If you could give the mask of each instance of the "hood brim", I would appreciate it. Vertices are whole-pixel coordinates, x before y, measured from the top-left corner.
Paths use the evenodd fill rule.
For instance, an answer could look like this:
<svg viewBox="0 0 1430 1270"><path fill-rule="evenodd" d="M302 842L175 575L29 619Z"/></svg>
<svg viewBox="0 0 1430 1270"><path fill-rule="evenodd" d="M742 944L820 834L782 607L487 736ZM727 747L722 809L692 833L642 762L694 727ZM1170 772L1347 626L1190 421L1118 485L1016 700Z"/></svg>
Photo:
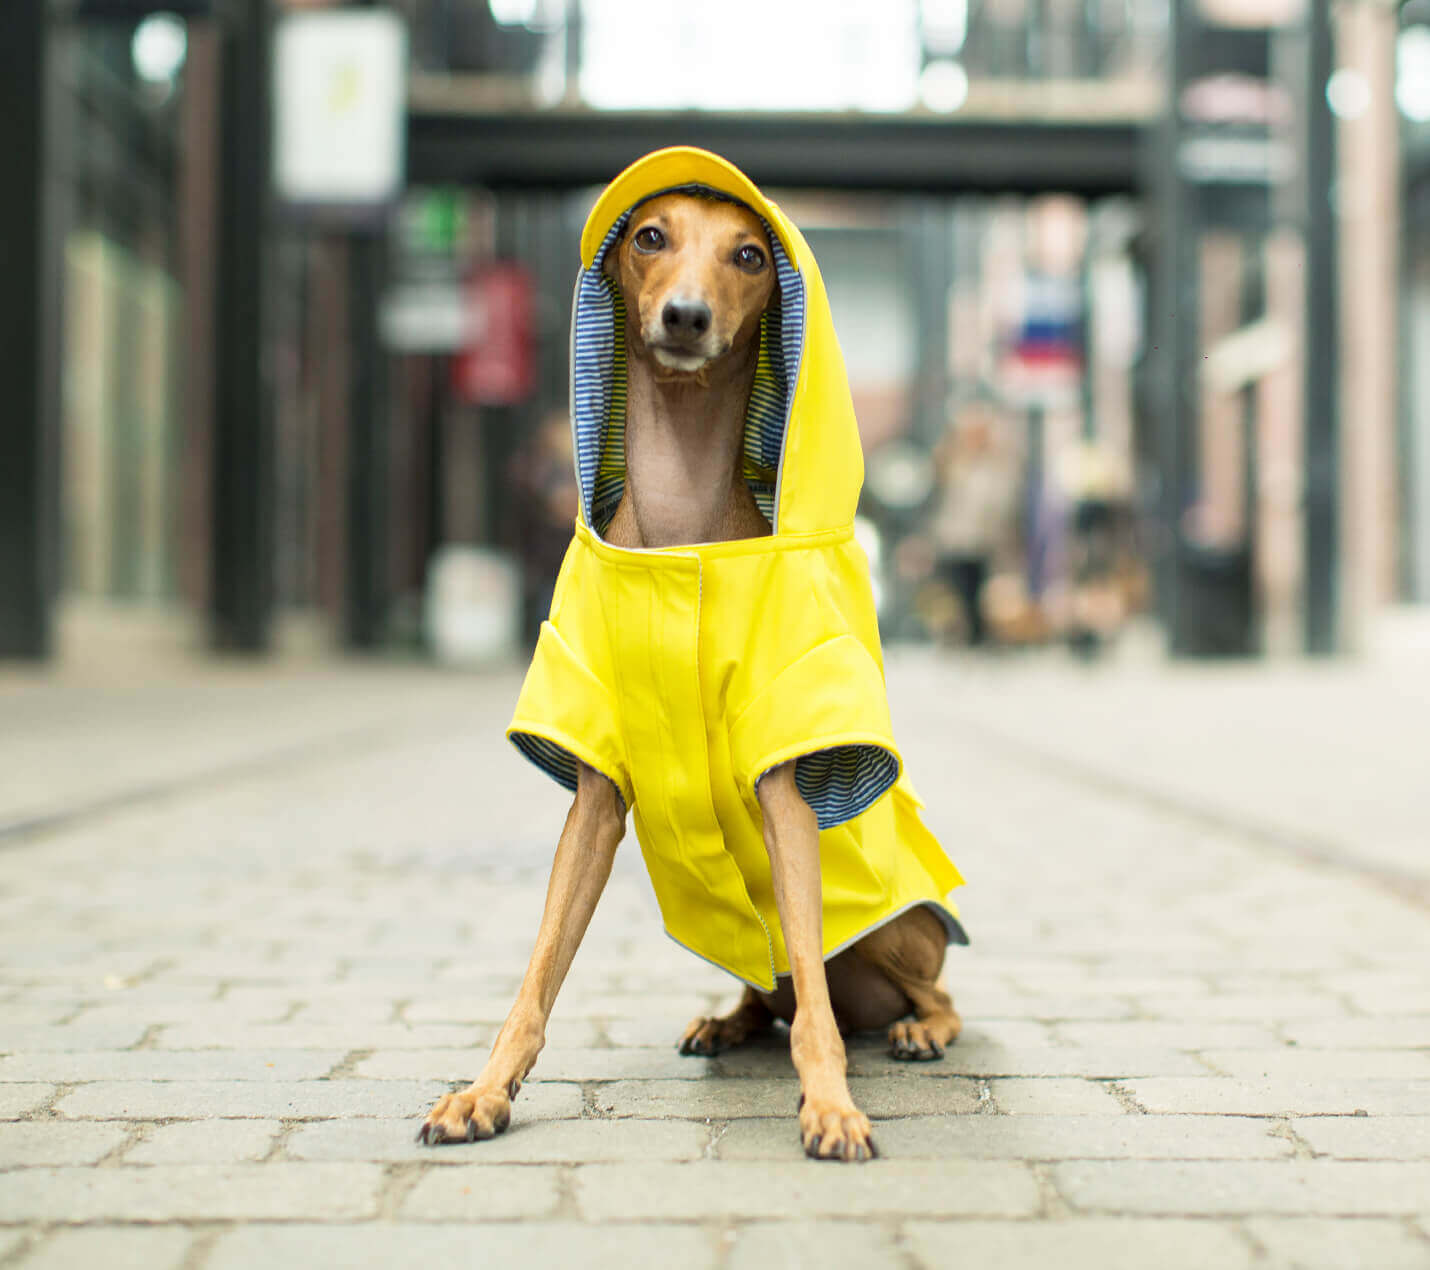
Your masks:
<svg viewBox="0 0 1430 1270"><path fill-rule="evenodd" d="M795 269L799 268L795 243L776 204L765 196L753 182L729 162L712 153L693 147L670 147L649 154L626 168L603 192L588 217L580 244L582 267L591 269L611 228L632 207L668 189L689 186L703 186L743 202L764 219L781 244Z"/></svg>

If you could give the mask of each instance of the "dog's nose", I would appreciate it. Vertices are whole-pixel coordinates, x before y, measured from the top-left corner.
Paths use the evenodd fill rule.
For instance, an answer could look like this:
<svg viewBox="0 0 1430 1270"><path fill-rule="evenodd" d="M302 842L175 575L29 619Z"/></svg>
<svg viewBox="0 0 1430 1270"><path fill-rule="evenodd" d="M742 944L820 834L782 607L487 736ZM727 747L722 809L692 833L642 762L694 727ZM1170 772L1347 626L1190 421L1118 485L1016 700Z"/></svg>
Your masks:
<svg viewBox="0 0 1430 1270"><path fill-rule="evenodd" d="M704 301L683 299L672 299L665 304L662 313L664 327L674 336L700 336L707 331L711 322L711 309Z"/></svg>

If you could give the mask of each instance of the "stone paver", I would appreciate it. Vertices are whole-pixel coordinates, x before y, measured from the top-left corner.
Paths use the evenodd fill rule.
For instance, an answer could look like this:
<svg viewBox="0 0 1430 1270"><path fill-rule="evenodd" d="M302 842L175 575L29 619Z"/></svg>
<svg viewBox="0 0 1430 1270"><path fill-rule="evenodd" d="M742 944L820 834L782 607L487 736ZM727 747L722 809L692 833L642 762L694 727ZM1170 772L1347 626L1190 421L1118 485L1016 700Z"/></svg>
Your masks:
<svg viewBox="0 0 1430 1270"><path fill-rule="evenodd" d="M1345 1216L1413 1215L1422 1210L1430 1193L1430 1164L1291 1160L1273 1163L1235 1161L1213 1163L1118 1160L1054 1165L1054 1178L1061 1193L1077 1210L1167 1214L1180 1213L1211 1216L1322 1213Z"/></svg>
<svg viewBox="0 0 1430 1270"><path fill-rule="evenodd" d="M1324 1048L1332 1050L1357 1048L1430 1049L1430 1014L1397 1018L1365 1018L1303 1021L1285 1025L1282 1030L1289 1041L1310 1048Z"/></svg>
<svg viewBox="0 0 1430 1270"><path fill-rule="evenodd" d="M1422 1115L1430 1105L1430 1080L1354 1079L1346 1077L1307 1081L1207 1077L1187 1079L1130 1079L1122 1083L1139 1105L1151 1112L1262 1116L1273 1115Z"/></svg>
<svg viewBox="0 0 1430 1270"><path fill-rule="evenodd" d="M573 1222L550 1222L529 1219L482 1223L478 1239L471 1227L446 1220L430 1224L414 1222L366 1224L357 1226L285 1225L253 1225L221 1235L205 1265L205 1270L251 1270L256 1266L339 1266L346 1270L386 1270L407 1265L540 1266L578 1266L595 1270L629 1270L633 1267L668 1265L687 1270L714 1270L720 1243L695 1226L651 1225L604 1226Z"/></svg>
<svg viewBox="0 0 1430 1270"><path fill-rule="evenodd" d="M298 1019L290 1023L259 1025L170 1024L163 1027L155 1040L155 1048L180 1050L251 1049L266 1053L275 1050L335 1050L345 1054L352 1051L431 1050L446 1048L483 1052L495 1035L493 1028L475 1025L422 1025L352 1021L324 1024Z"/></svg>
<svg viewBox="0 0 1430 1270"><path fill-rule="evenodd" d="M561 1081L608 1081L650 1078L688 1078L697 1073L699 1067L673 1050L564 1049L551 1047L543 1051L530 1083ZM378 1053L357 1063L353 1073L358 1076L379 1079L412 1079L433 1078L469 1081L477 1075L487 1051L468 1048L459 1050L395 1050Z"/></svg>
<svg viewBox="0 0 1430 1270"><path fill-rule="evenodd" d="M230 1081L288 1081L313 1079L326 1075L345 1055L339 1051L213 1051L198 1052L100 1051L18 1054L0 1060L0 1081L33 1081L41 1077L59 1082L219 1080Z"/></svg>
<svg viewBox="0 0 1430 1270"><path fill-rule="evenodd" d="M284 1164L213 1166L196 1165L119 1168L41 1168L17 1170L0 1175L0 1222L184 1221L193 1220L313 1218L352 1219L374 1216L383 1173L374 1164Z"/></svg>
<svg viewBox="0 0 1430 1270"><path fill-rule="evenodd" d="M468 1164L447 1168L429 1168L403 1202L401 1212L403 1219L459 1222L494 1221L551 1216L560 1201L560 1172L553 1167L525 1165Z"/></svg>
<svg viewBox="0 0 1430 1270"><path fill-rule="evenodd" d="M1292 1126L1297 1134L1315 1153L1342 1159L1391 1160L1430 1160L1430 1108L1425 1108L1423 1115L1396 1117L1319 1117L1294 1120Z"/></svg>
<svg viewBox="0 0 1430 1270"><path fill-rule="evenodd" d="M1078 1116L1087 1115L1126 1115L1129 1109L1116 1098L1110 1083L1058 1078L1038 1079L1000 1079L989 1082L990 1098L1000 1112L1010 1114Z"/></svg>
<svg viewBox="0 0 1430 1270"><path fill-rule="evenodd" d="M1050 1266L1087 1267L1099 1270L1192 1270L1237 1270L1254 1265L1252 1245L1232 1227L1203 1221L1112 1218L1068 1218L1035 1223L1021 1222L962 1221L955 1223L913 1222L908 1225L909 1240L919 1264L931 1270L952 1270L972 1266L997 1267L1001 1270L1044 1270Z"/></svg>
<svg viewBox="0 0 1430 1270"><path fill-rule="evenodd" d="M1423 1270L1430 1265L1430 1247L1402 1222L1372 1218L1334 1220L1322 1218L1255 1218L1244 1222L1248 1234L1266 1251L1272 1265L1308 1270L1414 1270Z"/></svg>
<svg viewBox="0 0 1430 1270"><path fill-rule="evenodd" d="M1289 1140L1272 1136L1268 1123L1244 1118L1181 1117L1031 1116L972 1115L911 1118L878 1123L875 1140L882 1155L891 1159L1009 1159L1042 1160L1104 1159L1246 1159L1290 1157L1293 1149ZM798 1139L783 1122L765 1120L734 1121L718 1140L718 1156L723 1159L795 1158L800 1152Z"/></svg>
<svg viewBox="0 0 1430 1270"><path fill-rule="evenodd" d="M626 843L547 1031L548 1048L515 1102L512 1129L494 1141L424 1149L412 1137L431 1100L479 1073L531 949L565 801L501 737L517 679L376 667L194 672L169 684L27 688L5 706L35 734L29 748L0 733L0 769L29 783L15 808L81 806L73 820L0 849L0 1264L272 1269L423 1263L706 1267L963 1267L1430 1267L1430 912L1361 870L1382 848L1355 842L1319 863L1277 844L1301 813L1277 803L1241 826L1248 785L1197 795L1199 752L1235 750L1235 730L1172 746L1188 682L1172 672L1071 676L1046 663L949 663L890 657L894 717L930 822L971 882L960 900L975 945L950 952L949 977L966 1029L941 1063L896 1064L877 1035L849 1039L851 1091L873 1119L883 1159L856 1169L804 1159L794 1118L798 1089L783 1028L713 1060L680 1058L673 1044L688 1019L734 1001L738 986L664 938L633 837ZM1339 799L1334 833L1346 834L1345 755L1308 728L1296 745L1241 755L1246 778L1268 765ZM146 770L172 783L165 796L99 810L66 762L125 746L97 788L107 798ZM1037 702L1045 691L1055 713L1082 701L1087 747L1070 726L1040 730ZM1375 833L1411 805L1392 789L1366 820ZM1159 745L1185 767L1140 795ZM1207 690L1245 721L1232 671ZM1420 771L1401 757L1374 768L1377 784Z"/></svg>
<svg viewBox="0 0 1430 1270"><path fill-rule="evenodd" d="M1281 1044L1270 1028L1250 1023L1171 1022L1139 1020L1131 1022L1108 1022L1086 1021L1062 1023L1056 1027L1056 1039L1063 1044L1111 1049L1143 1049L1151 1047L1190 1051L1238 1049L1269 1050Z"/></svg>
<svg viewBox="0 0 1430 1270"><path fill-rule="evenodd" d="M728 1246L727 1270L802 1270L805 1266L822 1270L861 1270L901 1264L900 1239L887 1226L827 1220L777 1223L748 1221L727 1229L721 1242Z"/></svg>
<svg viewBox="0 0 1430 1270"><path fill-rule="evenodd" d="M627 1220L644 1217L668 1218L741 1217L873 1216L879 1213L1016 1216L1028 1216L1040 1210L1041 1201L1036 1180L1027 1165L1002 1162L944 1160L936 1162L885 1161L876 1169L851 1169L832 1166L800 1167L795 1171L775 1162L703 1162L687 1164L591 1164L576 1171L577 1203L588 1220Z"/></svg>
<svg viewBox="0 0 1430 1270"><path fill-rule="evenodd" d="M35 1022L22 1022L10 1018L12 1006L8 1003L0 1007L4 1020L0 1025L0 1053L14 1054L38 1051L79 1050L122 1050L139 1043L147 1027L136 1019L126 1022L118 1020L98 1024L74 1022L61 1024L57 1021Z"/></svg>
<svg viewBox="0 0 1430 1270"><path fill-rule="evenodd" d="M49 1165L96 1164L123 1142L129 1133L127 1126L106 1124L81 1124L49 1120L24 1122L0 1122L0 1169Z"/></svg>
<svg viewBox="0 0 1430 1270"><path fill-rule="evenodd" d="M320 1118L340 1116L390 1116L419 1113L449 1086L444 1082L325 1080L286 1082L192 1080L161 1082L95 1082L79 1086L55 1105L60 1115L73 1118L149 1120L169 1118L189 1119L228 1118ZM579 1090L568 1085L565 1106L579 1107Z"/></svg>
<svg viewBox="0 0 1430 1270"><path fill-rule="evenodd" d="M519 1119L506 1134L478 1144L451 1144L436 1152L416 1144L411 1120L331 1120L298 1126L286 1142L286 1152L292 1158L310 1160L370 1160L460 1164L533 1163L581 1163L590 1161L649 1160L694 1160L704 1155L711 1135L708 1126L690 1121L637 1120L584 1120L567 1118L544 1121Z"/></svg>
<svg viewBox="0 0 1430 1270"><path fill-rule="evenodd" d="M55 1093L55 1086L46 1084L35 1083L21 1084L8 1084L0 1083L0 1120L16 1120L43 1107Z"/></svg>
<svg viewBox="0 0 1430 1270"><path fill-rule="evenodd" d="M193 1242L190 1232L179 1226L153 1227L106 1227L55 1229L18 1263L22 1270L73 1270L77 1267L102 1267L106 1270L180 1270Z"/></svg>
<svg viewBox="0 0 1430 1270"><path fill-rule="evenodd" d="M1246 1078L1267 1078L1296 1081L1333 1080L1352 1074L1358 1079L1412 1079L1430 1080L1430 1053L1395 1049L1373 1050L1346 1049L1337 1051L1289 1050L1284 1048L1273 1051L1243 1050L1225 1051L1217 1049L1204 1051L1201 1057L1215 1069L1226 1074Z"/></svg>
<svg viewBox="0 0 1430 1270"><path fill-rule="evenodd" d="M281 1130L281 1123L270 1120L203 1119L156 1126L139 1142L122 1153L125 1164L215 1164L257 1162L267 1155ZM94 1130L97 1126L76 1124L68 1127Z"/></svg>

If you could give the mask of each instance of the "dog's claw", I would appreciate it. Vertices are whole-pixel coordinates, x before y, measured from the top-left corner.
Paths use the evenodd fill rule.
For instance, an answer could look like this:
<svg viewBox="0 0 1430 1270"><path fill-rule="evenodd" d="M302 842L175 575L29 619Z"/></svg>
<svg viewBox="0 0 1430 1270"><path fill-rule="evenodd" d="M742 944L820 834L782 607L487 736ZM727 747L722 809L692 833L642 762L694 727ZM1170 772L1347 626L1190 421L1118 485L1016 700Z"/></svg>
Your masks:
<svg viewBox="0 0 1430 1270"><path fill-rule="evenodd" d="M508 1128L511 1118L511 1106L505 1087L494 1090L479 1090L475 1095L470 1092L448 1094L439 1100L418 1132L416 1141L432 1146L448 1143L472 1142L489 1139L502 1133Z"/></svg>
<svg viewBox="0 0 1430 1270"><path fill-rule="evenodd" d="M950 1042L957 1037L957 1029L953 1029L951 1035L945 1034L939 1025L916 1021L896 1023L891 1029L888 1036L891 1056L897 1060L925 1062L943 1059L946 1047L945 1040Z"/></svg>
<svg viewBox="0 0 1430 1270"><path fill-rule="evenodd" d="M865 1116L847 1102L832 1100L825 1105L817 1095L811 1105L802 1106L801 1115L801 1133L804 1152L809 1158L822 1161L861 1162L875 1158L877 1152L873 1143L870 1124ZM822 1104L829 1108L821 1114L818 1110Z"/></svg>

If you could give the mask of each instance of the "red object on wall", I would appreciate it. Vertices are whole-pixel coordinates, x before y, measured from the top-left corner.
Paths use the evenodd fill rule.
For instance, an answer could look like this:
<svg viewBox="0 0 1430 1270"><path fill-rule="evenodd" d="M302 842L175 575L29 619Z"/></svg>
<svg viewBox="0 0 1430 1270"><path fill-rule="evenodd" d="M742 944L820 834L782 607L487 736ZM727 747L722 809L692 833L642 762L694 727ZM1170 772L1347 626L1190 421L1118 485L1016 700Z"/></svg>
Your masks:
<svg viewBox="0 0 1430 1270"><path fill-rule="evenodd" d="M521 265L501 263L481 267L465 284L467 331L465 347L452 359L452 387L459 399L477 405L512 405L529 397L535 387L534 294L531 276Z"/></svg>

